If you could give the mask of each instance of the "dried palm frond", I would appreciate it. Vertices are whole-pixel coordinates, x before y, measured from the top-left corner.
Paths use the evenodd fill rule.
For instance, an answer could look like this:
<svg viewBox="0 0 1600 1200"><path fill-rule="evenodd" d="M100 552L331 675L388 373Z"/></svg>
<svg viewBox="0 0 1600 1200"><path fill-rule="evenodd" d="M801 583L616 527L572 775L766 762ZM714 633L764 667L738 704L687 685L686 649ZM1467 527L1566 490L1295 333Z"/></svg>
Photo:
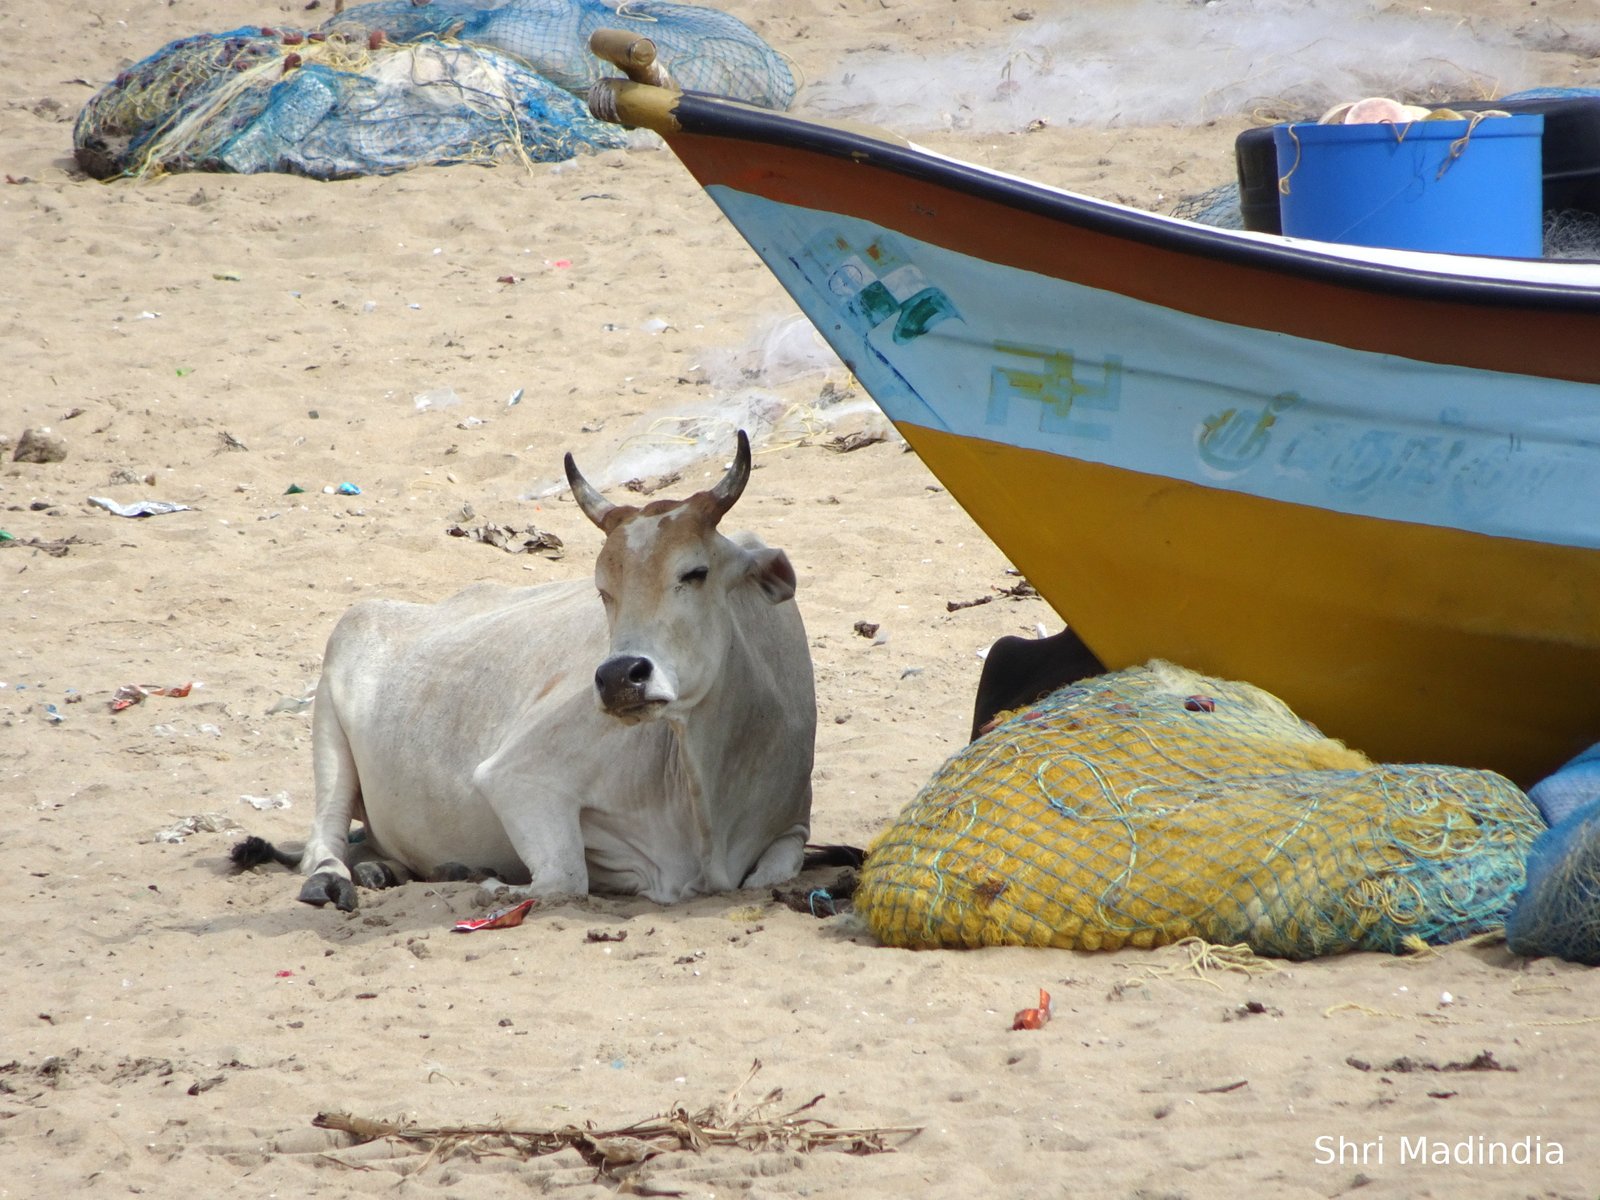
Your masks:
<svg viewBox="0 0 1600 1200"><path fill-rule="evenodd" d="M572 1146L602 1177L620 1180L656 1156L673 1151L703 1151L709 1148L732 1147L751 1151L789 1149L805 1152L828 1147L860 1155L893 1152L892 1139L906 1139L921 1131L916 1127L837 1127L808 1114L825 1096L820 1095L792 1109L778 1110L783 1091L775 1088L753 1103L741 1104L740 1095L762 1066L758 1059L742 1082L724 1100L692 1113L682 1107L622 1127L600 1128L590 1122L547 1128L524 1128L502 1123L431 1126L366 1118L335 1112L318 1113L314 1126L349 1133L361 1144L386 1139L409 1144L425 1154L416 1171L463 1150L474 1156L510 1153L531 1157L550 1155Z"/></svg>

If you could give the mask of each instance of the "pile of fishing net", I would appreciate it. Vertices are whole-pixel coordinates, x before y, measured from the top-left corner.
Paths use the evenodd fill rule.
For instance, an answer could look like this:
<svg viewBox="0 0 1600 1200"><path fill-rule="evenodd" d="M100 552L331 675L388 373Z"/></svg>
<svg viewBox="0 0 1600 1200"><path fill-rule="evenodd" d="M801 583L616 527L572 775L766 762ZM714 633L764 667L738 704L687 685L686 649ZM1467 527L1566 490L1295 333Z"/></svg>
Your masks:
<svg viewBox="0 0 1600 1200"><path fill-rule="evenodd" d="M1158 946L1191 937L1296 959L1351 950L1399 952L1422 941L1436 945L1500 927L1524 883L1524 858L1545 823L1523 792L1494 773L1438 766L1380 766L1302 722L1280 701L1258 689L1155 662L1063 688L1033 707L1018 711L948 761L871 848L854 902L874 935L885 944L914 948L1032 945L1092 950Z"/></svg>
<svg viewBox="0 0 1600 1200"><path fill-rule="evenodd" d="M1527 886L1507 922L1507 942L1514 953L1530 956L1552 955L1587 965L1600 965L1600 748L1597 744L1530 789L1529 795L1540 807L1551 827L1536 843L1527 863Z"/></svg>
<svg viewBox="0 0 1600 1200"><path fill-rule="evenodd" d="M505 54L464 43L381 44L374 48L336 38L313 40L302 32L249 28L179 40L137 64L90 100L78 117L74 141L78 163L94 178L162 171L288 172L324 179L386 174L425 164L489 163L508 155L531 161L559 161L582 151L620 147L626 140L621 130L592 119L583 102Z"/></svg>
<svg viewBox="0 0 1600 1200"><path fill-rule="evenodd" d="M1506 929L1508 947L1515 953L1528 956L1554 956L1592 966L1600 966L1600 803L1592 804L1543 835L1533 849L1527 865L1528 886L1508 919Z"/></svg>
<svg viewBox="0 0 1600 1200"><path fill-rule="evenodd" d="M96 179L161 171L292 172L325 180L383 174L428 164L553 161L626 144L625 133L592 117L580 95L604 71L587 47L593 28L614 27L647 33L675 82L782 107L795 93L787 65L746 26L720 11L679 4L629 3L621 10L600 0L402 1L351 8L316 30L251 27L175 40L121 74L86 103L73 132L79 166Z"/></svg>

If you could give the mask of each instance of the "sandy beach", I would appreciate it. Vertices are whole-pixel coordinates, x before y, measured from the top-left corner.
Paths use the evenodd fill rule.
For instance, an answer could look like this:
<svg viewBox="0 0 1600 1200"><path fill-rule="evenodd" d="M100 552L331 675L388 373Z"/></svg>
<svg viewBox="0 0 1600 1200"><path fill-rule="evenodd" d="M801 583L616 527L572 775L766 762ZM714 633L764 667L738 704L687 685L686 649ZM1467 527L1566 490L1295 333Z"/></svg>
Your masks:
<svg viewBox="0 0 1600 1200"><path fill-rule="evenodd" d="M796 568L819 694L812 840L865 846L967 736L982 650L1001 635L1059 631L1062 619L1036 597L1011 598L1009 564L867 404L764 267L666 149L644 145L550 165L433 168L332 184L282 175L183 174L97 184L74 167L71 123L94 90L174 37L250 24L317 24L329 8L232 0L114 0L0 10L0 526L15 542L0 550L0 858L10 927L0 943L0 1196L603 1196L616 1192L572 1147L547 1156L355 1139L311 1124L319 1112L442 1127L613 1128L723 1101L761 1061L744 1102L781 1087L780 1112L823 1096L807 1114L841 1127L883 1131L884 1153L719 1147L662 1154L626 1181L639 1194L731 1197L1587 1197L1600 1188L1590 1055L1600 1049L1599 996L1589 970L1480 943L1406 960L1366 954L1237 970L1195 962L1190 950L906 952L880 948L852 917L812 917L753 889L664 906L609 896L544 905L516 929L455 934L452 923L484 912L475 884L414 884L364 896L353 915L300 905L288 870L231 871L228 850L245 833L301 841L312 813L309 698L332 625L359 598L439 599L479 579L519 585L588 577L601 537L556 484L564 451L617 499L626 480L681 474L660 495L684 495L721 475L737 424L766 421L749 488L730 521L785 549ZM1252 123L1304 114L1323 100L1333 60L1376 63L1417 37L1440 52L1401 83L1502 93L1536 85L1600 86L1600 20L1579 0L1289 7L1100 0L1081 6L971 0L740 0L726 5L795 62L814 111L837 112L855 79L871 120L894 124L919 95L915 140L964 159L1153 210L1233 178L1233 137ZM515 554L447 530L496 524L555 534L560 552ZM688 413L706 437L636 457L642 434ZM67 448L60 462L13 462L24 429L46 429ZM118 517L89 498L188 506L143 520ZM124 684L193 689L111 711ZM1046 988L1056 1017L1038 1031L1010 1027ZM1058 93L1040 71L1102 64ZM889 436L847 453L827 442L862 428Z"/></svg>

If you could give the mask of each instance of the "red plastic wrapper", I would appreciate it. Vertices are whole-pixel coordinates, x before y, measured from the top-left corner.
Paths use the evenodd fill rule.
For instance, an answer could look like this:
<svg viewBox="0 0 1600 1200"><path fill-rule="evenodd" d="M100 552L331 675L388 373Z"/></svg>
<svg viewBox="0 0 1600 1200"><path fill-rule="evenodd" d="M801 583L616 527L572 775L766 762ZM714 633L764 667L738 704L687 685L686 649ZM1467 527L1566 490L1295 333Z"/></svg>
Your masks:
<svg viewBox="0 0 1600 1200"><path fill-rule="evenodd" d="M510 928L520 925L536 903L536 899L530 898L514 906L491 913L484 917L463 920L455 923L452 929L457 932L472 932L490 929Z"/></svg>
<svg viewBox="0 0 1600 1200"><path fill-rule="evenodd" d="M1015 1016L1012 1030L1034 1030L1042 1028L1051 1018L1052 1004L1049 993L1041 988L1039 992L1039 1006L1035 1008L1027 1008L1019 1011Z"/></svg>
<svg viewBox="0 0 1600 1200"><path fill-rule="evenodd" d="M109 707L114 714L143 701L147 696L156 695L182 698L189 695L194 685L190 682L171 686L127 684L118 688Z"/></svg>

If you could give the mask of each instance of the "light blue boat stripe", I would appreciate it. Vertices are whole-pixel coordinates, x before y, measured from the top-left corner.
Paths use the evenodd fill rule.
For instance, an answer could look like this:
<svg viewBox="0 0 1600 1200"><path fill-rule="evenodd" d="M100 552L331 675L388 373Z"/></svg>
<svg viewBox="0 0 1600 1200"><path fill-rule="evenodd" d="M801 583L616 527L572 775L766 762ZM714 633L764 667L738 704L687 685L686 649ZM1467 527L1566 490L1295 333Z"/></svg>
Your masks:
<svg viewBox="0 0 1600 1200"><path fill-rule="evenodd" d="M804 209L712 184L707 190L893 420L956 434L1332 511L1579 547L1600 547L1600 389L1581 383L1417 361L1221 322L954 252L846 216Z"/></svg>

